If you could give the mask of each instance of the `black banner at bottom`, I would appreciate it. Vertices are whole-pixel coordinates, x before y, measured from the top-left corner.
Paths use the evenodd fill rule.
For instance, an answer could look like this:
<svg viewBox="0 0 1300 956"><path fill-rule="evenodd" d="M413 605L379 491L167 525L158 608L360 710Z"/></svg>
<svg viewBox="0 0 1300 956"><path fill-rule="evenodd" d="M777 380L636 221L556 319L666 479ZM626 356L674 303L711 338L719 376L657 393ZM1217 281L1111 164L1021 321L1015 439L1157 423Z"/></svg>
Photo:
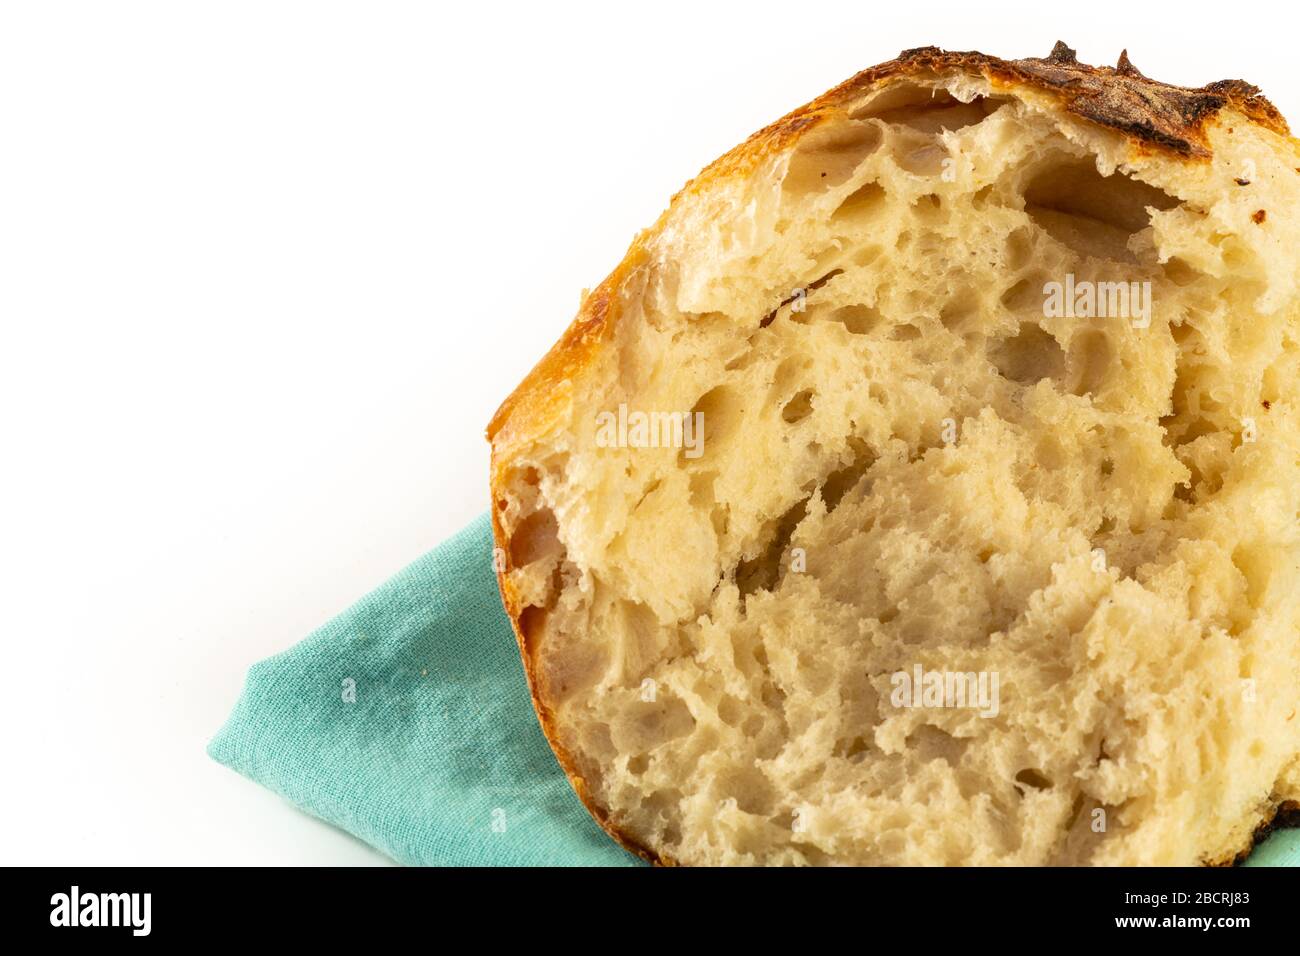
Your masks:
<svg viewBox="0 0 1300 956"><path fill-rule="evenodd" d="M780 871L737 870L433 869L46 869L7 871L6 924L10 928L97 943L115 938L138 946L151 939L306 944L408 939L412 933L469 933L494 944L517 933L535 943L540 932L559 945L570 932L576 942L602 932L606 941L643 937L664 943L690 926L693 943L759 941L775 927L832 930L912 934L916 940L1003 939L1072 941L1100 937L1181 940L1195 933L1225 946L1259 933L1294 937L1299 917L1296 869L975 870L859 869Z"/></svg>

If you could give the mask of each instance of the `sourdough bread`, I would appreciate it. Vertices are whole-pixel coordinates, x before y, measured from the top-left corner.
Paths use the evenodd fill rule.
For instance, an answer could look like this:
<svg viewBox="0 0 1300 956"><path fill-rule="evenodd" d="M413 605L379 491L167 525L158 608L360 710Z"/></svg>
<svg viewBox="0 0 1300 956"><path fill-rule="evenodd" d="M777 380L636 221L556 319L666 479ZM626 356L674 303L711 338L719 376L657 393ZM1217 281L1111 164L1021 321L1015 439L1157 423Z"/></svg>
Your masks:
<svg viewBox="0 0 1300 956"><path fill-rule="evenodd" d="M1017 61L924 48L867 71L773 124L702 171L584 303L575 322L493 418L491 483L502 595L517 634L541 724L581 799L615 839L651 860L684 864L1187 864L1228 862L1250 847L1253 832L1300 798L1300 409L1297 405L1300 151L1277 110L1240 80L1190 90L1148 80L1123 56L1116 68L1085 66L1061 43L1048 57Z"/></svg>

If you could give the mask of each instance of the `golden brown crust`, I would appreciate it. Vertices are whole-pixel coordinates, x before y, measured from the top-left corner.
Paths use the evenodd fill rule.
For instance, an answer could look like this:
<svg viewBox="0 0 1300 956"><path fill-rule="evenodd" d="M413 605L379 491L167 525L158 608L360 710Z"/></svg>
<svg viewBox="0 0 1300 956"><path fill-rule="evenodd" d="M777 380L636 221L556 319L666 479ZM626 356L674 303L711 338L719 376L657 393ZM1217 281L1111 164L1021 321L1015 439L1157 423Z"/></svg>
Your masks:
<svg viewBox="0 0 1300 956"><path fill-rule="evenodd" d="M492 525L495 545L510 559L510 542L501 522L501 495L515 450L550 431L567 405L572 379L590 364L619 319L621 291L627 278L646 258L649 239L658 234L675 206L685 196L719 181L742 178L773 155L782 152L834 113L872 89L902 77L963 74L984 79L997 90L1050 96L1068 114L1121 133L1138 152L1163 151L1190 163L1211 157L1206 128L1218 113L1229 106L1254 123L1281 136L1291 136L1284 118L1256 87L1242 80L1222 80L1194 90L1148 79L1135 68L1124 51L1115 67L1096 67L1078 62L1075 51L1059 41L1049 56L1008 61L976 52L948 52L932 46L906 50L896 59L862 71L844 83L762 129L705 168L677 194L654 226L638 235L621 263L582 303L576 318L556 343L496 411L486 431L492 446ZM594 800L573 759L561 745L550 708L541 696L535 656L525 632L521 603L505 573L498 573L499 588L520 649L529 688L541 728L573 788L594 819L622 847L656 865L676 865L625 833ZM1286 802L1258 827L1249 846L1220 865L1240 862L1274 827L1300 825L1300 806Z"/></svg>
<svg viewBox="0 0 1300 956"><path fill-rule="evenodd" d="M522 625L522 611L518 597L505 574L499 571L497 577L505 609L510 620L520 651L531 699L543 733L575 792L595 821L622 847L650 863L658 865L674 865L673 861L661 857L619 829L602 807L595 803L585 782L571 757L561 746L551 710L541 697L535 661L535 648L531 647ZM509 543L500 522L498 508L491 508L494 543L505 555L509 556Z"/></svg>
<svg viewBox="0 0 1300 956"><path fill-rule="evenodd" d="M946 52L933 47L905 51L897 60L860 74L844 86L849 88L862 77L883 70L885 75L956 71L981 73L996 85L1034 87L1057 96L1066 112L1125 134L1134 144L1170 151L1184 157L1208 158L1211 154L1205 135L1206 124L1223 108L1230 105L1251 120L1281 135L1290 135L1286 122L1274 106L1253 85L1240 80L1222 80L1198 89L1177 87L1147 78L1133 66L1125 49L1115 67L1096 67L1078 62L1075 51L1059 41L1048 57L1006 61L975 52L965 53Z"/></svg>

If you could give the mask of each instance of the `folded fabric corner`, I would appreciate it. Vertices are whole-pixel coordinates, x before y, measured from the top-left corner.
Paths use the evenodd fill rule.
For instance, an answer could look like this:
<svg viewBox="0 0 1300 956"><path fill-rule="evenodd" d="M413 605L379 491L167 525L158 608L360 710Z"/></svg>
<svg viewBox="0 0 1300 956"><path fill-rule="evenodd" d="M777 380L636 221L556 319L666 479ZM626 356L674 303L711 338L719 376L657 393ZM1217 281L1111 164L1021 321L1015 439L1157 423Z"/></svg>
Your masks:
<svg viewBox="0 0 1300 956"><path fill-rule="evenodd" d="M401 863L411 865L638 865L640 861L605 836L578 801L537 725L511 627L501 607L493 572L491 527L485 515L292 648L251 667L239 703L207 749L212 758L286 798L297 807L352 834Z"/></svg>

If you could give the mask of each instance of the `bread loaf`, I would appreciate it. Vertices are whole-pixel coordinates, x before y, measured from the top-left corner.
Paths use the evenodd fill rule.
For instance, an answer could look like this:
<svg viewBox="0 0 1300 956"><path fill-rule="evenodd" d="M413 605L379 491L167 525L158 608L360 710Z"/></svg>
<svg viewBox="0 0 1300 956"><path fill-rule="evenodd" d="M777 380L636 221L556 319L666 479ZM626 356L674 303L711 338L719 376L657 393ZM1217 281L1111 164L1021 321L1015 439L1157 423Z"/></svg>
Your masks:
<svg viewBox="0 0 1300 956"><path fill-rule="evenodd" d="M651 861L681 864L1188 864L1229 862L1251 847L1252 835L1300 798L1300 418L1295 386L1300 365L1300 149L1277 110L1241 80L1188 90L1147 79L1122 55L1117 68L1085 66L1061 43L1048 57L1013 61L924 47L864 72L769 126L706 168L644 233L491 422L493 515L504 604L514 624L541 725L580 797L609 834Z"/></svg>

